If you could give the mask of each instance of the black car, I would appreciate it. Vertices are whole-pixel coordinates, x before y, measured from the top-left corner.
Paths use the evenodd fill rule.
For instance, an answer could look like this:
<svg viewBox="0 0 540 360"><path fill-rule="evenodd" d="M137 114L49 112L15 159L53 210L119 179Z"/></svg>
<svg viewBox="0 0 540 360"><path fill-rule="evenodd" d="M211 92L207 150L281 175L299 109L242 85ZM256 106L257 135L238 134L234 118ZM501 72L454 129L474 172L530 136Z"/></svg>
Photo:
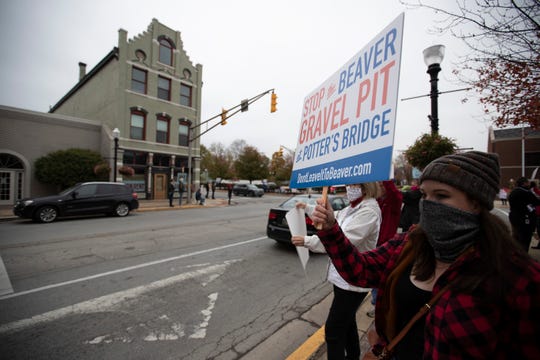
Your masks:
<svg viewBox="0 0 540 360"><path fill-rule="evenodd" d="M16 202L13 209L13 213L17 216L24 218L29 218L39 222L49 223L60 217L95 214L102 214L113 215L121 217L127 216L131 210L136 210L139 206L137 194L126 184L109 182L86 182L78 184L63 191L57 195L41 197L20 199Z"/></svg>
<svg viewBox="0 0 540 360"><path fill-rule="evenodd" d="M256 186L252 184L235 184L233 187L233 191L234 195L238 196L239 195L255 197L255 196L260 197L264 196L264 191Z"/></svg>
<svg viewBox="0 0 540 360"><path fill-rule="evenodd" d="M277 207L270 209L268 217L267 228L267 236L275 241L283 243L291 244L291 234L285 217L288 211L293 208L297 202L303 202L307 204L315 205L318 198L321 198L322 195L318 194L300 194L291 197ZM349 201L345 196L335 195L328 195L328 200L334 210L340 210L349 205ZM312 235L316 233L316 230L310 218L306 215L307 234Z"/></svg>

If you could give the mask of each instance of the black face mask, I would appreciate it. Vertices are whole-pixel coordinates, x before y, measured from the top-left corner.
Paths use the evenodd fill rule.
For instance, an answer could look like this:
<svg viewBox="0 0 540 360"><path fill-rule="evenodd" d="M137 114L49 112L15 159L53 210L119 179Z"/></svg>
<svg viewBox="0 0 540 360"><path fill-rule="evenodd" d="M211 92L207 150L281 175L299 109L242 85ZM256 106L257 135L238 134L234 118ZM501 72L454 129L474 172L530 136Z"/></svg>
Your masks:
<svg viewBox="0 0 540 360"><path fill-rule="evenodd" d="M453 262L464 251L476 242L480 233L480 224L479 215L471 213L449 206L440 203L427 200L422 200L420 203L420 219L419 224L426 233L429 241L434 250L436 259L445 262Z"/></svg>

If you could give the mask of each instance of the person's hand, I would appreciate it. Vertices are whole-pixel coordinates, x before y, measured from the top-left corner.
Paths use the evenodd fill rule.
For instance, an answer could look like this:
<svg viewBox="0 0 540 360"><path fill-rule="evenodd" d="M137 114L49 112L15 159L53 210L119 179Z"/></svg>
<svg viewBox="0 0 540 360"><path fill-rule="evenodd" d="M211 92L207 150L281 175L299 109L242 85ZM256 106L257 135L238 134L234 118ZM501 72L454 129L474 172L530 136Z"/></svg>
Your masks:
<svg viewBox="0 0 540 360"><path fill-rule="evenodd" d="M326 201L326 204L324 204L324 199L320 198L322 199L317 199L317 205L311 215L311 219L312 219L315 225L319 225L318 229L323 230L327 230L333 227L336 221L334 216L334 212L329 201Z"/></svg>
<svg viewBox="0 0 540 360"><path fill-rule="evenodd" d="M306 207L306 203L302 202L297 202L295 205L296 208L299 209L305 209Z"/></svg>
<svg viewBox="0 0 540 360"><path fill-rule="evenodd" d="M292 236L291 239L292 243L296 246L304 246L305 242L304 240L304 236Z"/></svg>

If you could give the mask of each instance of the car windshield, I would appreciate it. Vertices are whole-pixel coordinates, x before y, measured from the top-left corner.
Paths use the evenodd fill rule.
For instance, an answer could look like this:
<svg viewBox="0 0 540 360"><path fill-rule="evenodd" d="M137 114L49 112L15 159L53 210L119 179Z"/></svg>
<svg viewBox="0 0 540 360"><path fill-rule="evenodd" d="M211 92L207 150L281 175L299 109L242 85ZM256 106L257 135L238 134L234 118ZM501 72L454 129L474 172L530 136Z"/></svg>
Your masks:
<svg viewBox="0 0 540 360"><path fill-rule="evenodd" d="M303 202L309 205L316 205L316 199L320 197L321 196L310 196L312 197L304 196L294 196L289 199L279 206L285 209L290 209L294 208L296 203L299 202Z"/></svg>

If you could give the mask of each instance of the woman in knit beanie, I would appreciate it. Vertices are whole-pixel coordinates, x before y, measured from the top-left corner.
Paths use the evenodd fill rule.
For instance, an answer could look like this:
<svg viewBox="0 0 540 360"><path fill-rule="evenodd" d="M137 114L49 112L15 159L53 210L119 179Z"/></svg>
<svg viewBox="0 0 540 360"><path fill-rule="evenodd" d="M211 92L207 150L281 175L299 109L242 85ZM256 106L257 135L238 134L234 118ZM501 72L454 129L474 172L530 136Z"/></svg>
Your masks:
<svg viewBox="0 0 540 360"><path fill-rule="evenodd" d="M419 224L406 233L402 234L371 251L361 253L351 245L335 220L331 207L318 205L310 217L323 226L318 235L341 276L350 283L358 286L378 288L376 311L376 325L379 341L372 349L374 358L385 348L391 347L395 359L510 359L540 359L540 264L531 259L512 238L508 226L490 211L499 187L499 162L496 154L472 151L440 157L429 164L424 170L420 179L422 195ZM401 337L400 332L428 301L427 312Z"/></svg>

